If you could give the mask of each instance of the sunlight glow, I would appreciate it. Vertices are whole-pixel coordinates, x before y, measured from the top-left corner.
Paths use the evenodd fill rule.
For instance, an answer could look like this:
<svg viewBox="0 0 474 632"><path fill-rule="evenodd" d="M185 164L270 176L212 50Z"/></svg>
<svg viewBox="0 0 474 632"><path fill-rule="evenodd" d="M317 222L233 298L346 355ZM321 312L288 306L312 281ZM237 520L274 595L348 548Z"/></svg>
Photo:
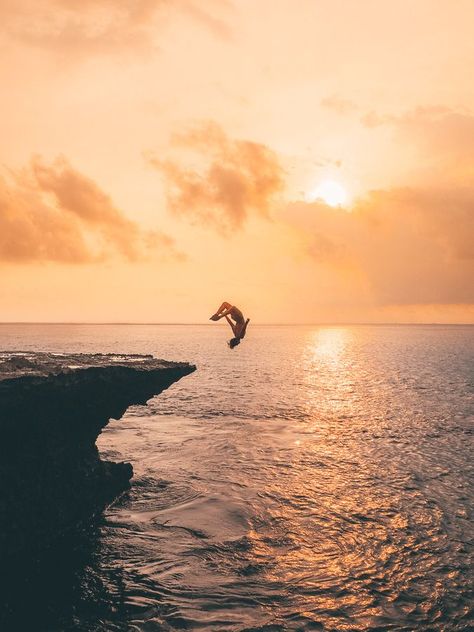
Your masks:
<svg viewBox="0 0 474 632"><path fill-rule="evenodd" d="M309 201L322 201L326 204L333 207L339 207L343 206L347 203L348 199L347 193L344 187L338 182L334 180L323 180L308 196Z"/></svg>

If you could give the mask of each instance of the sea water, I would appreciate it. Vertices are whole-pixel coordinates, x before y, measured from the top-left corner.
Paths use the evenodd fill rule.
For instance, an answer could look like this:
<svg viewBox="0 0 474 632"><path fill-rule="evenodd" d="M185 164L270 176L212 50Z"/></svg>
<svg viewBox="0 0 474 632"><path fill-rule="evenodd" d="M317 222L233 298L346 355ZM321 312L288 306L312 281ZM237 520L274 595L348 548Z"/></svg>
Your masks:
<svg viewBox="0 0 474 632"><path fill-rule="evenodd" d="M11 630L80 631L230 630L433 631L470 630L474 624L472 584L473 500L474 326L262 326L250 324L246 339L232 352L225 343L230 333L224 325L0 325L0 350L143 353L197 364L197 370L145 405L132 407L120 421L112 421L97 442L105 459L132 461L135 472L131 490L45 566L23 568L3 598L4 620Z"/></svg>

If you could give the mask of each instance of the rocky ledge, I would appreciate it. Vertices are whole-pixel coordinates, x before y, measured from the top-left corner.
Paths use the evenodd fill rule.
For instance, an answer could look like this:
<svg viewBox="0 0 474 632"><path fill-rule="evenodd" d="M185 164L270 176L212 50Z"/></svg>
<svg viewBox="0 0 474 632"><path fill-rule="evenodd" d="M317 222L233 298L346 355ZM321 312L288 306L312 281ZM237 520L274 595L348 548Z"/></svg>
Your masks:
<svg viewBox="0 0 474 632"><path fill-rule="evenodd" d="M22 551L38 549L100 511L129 486L133 472L131 464L102 461L94 441L111 418L119 419L131 404L143 404L195 369L192 365L155 359L151 356L133 355L95 355L77 354L69 355L23 352L0 352L0 549L0 561Z"/></svg>

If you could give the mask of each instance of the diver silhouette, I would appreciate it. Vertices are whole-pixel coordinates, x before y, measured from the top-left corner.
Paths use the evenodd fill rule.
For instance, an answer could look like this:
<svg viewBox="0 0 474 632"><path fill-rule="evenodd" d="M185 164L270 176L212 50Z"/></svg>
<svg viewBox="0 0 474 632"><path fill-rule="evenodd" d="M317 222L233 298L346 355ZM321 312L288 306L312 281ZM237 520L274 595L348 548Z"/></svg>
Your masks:
<svg viewBox="0 0 474 632"><path fill-rule="evenodd" d="M227 302L223 302L217 311L210 318L210 320L217 321L225 317L232 329L234 337L228 341L228 345L232 349L239 344L241 340L245 337L247 326L250 320L251 319L245 319L241 310Z"/></svg>

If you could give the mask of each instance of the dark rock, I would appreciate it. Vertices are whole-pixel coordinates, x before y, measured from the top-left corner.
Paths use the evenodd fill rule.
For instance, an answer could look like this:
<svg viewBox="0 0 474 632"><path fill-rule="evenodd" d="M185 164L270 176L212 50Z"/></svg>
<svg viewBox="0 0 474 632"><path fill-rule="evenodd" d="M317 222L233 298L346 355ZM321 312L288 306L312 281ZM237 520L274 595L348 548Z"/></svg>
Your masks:
<svg viewBox="0 0 474 632"><path fill-rule="evenodd" d="M156 360L152 356L80 354L68 355L40 353L0 353L0 561L21 551L40 548L101 510L129 487L133 471L131 464L101 461L95 441L111 418L119 419L131 404L143 404L195 369L193 365Z"/></svg>

